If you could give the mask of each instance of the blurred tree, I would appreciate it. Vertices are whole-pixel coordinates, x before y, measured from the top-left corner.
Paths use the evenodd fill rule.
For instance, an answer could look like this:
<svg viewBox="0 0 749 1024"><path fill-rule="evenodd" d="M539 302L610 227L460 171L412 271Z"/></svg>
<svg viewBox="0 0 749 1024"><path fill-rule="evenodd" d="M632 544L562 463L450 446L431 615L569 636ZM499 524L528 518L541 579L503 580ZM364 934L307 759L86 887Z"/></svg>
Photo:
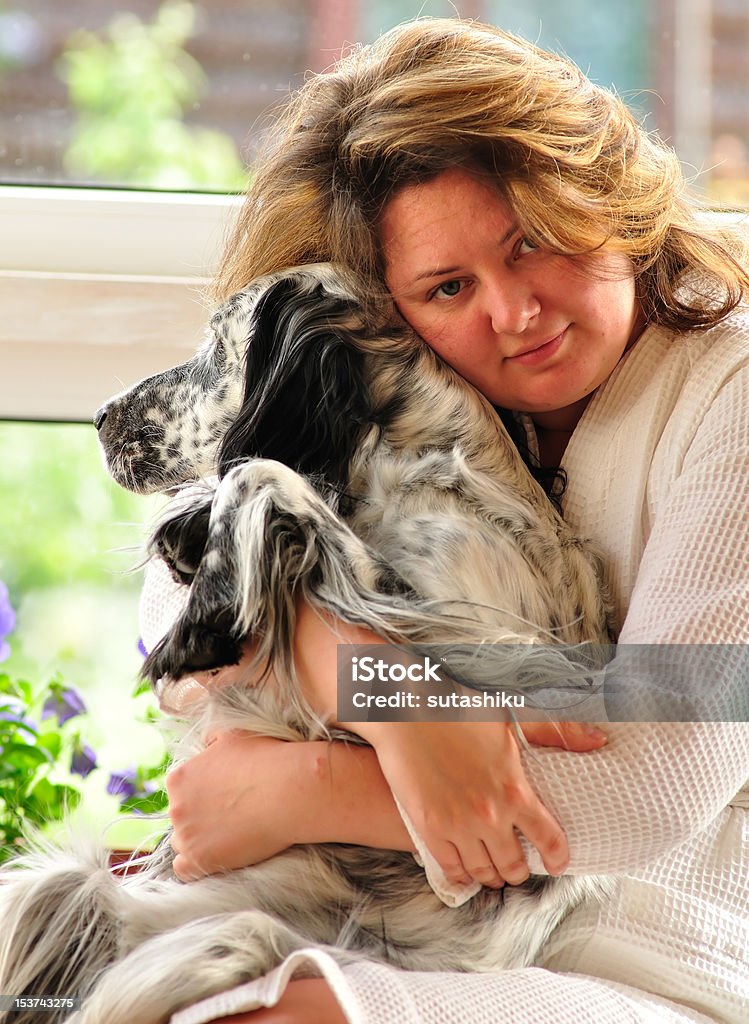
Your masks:
<svg viewBox="0 0 749 1024"><path fill-rule="evenodd" d="M102 36L84 29L73 34L61 59L60 72L68 87L71 104L77 113L73 134L64 159L70 175L169 189L243 190L247 179L246 170L233 140L223 132L184 123L184 114L193 108L207 88L207 79L199 63L183 47L196 30L196 6L184 0L167 0L159 9L151 23L145 23L132 13L117 13Z"/></svg>

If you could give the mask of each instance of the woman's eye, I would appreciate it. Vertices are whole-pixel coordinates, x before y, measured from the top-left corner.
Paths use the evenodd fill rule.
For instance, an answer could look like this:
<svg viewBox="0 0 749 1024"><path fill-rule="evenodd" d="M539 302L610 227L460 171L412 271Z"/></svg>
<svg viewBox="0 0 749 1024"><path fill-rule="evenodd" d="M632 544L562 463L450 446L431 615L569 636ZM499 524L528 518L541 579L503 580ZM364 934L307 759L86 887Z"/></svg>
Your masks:
<svg viewBox="0 0 749 1024"><path fill-rule="evenodd" d="M451 298L457 295L462 289L462 282L458 280L450 280L439 285L433 292L433 296L439 296L447 298Z"/></svg>
<svg viewBox="0 0 749 1024"><path fill-rule="evenodd" d="M537 250L538 246L529 239L524 237L519 240L516 250L516 255L521 256Z"/></svg>

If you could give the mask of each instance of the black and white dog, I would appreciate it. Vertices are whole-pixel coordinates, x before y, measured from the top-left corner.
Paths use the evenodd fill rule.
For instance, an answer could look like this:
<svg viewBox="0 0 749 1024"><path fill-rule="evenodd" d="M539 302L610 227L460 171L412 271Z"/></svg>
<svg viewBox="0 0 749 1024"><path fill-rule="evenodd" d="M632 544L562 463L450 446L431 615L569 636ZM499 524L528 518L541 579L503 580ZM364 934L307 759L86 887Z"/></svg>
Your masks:
<svg viewBox="0 0 749 1024"><path fill-rule="evenodd" d="M528 472L493 408L391 314L366 314L342 275L326 264L292 269L256 281L215 313L206 342L191 360L111 399L97 414L98 433L110 472L123 486L142 492L166 489L219 472L220 481L189 488L171 506L152 543L188 590L184 610L145 664L152 680L167 681L237 662L247 637L255 644L258 665L273 665L273 682L217 689L202 710L212 721L295 740L321 736L321 725L299 692L291 653L298 599L345 622L366 626L387 641L420 652L445 643L466 650L506 644L512 671L541 682L565 675L564 645L605 644L611 639L598 562L576 540ZM460 908L448 908L435 896L411 855L344 845L297 847L252 867L182 885L171 874L165 847L137 874L113 878L102 852L78 848L31 853L0 874L0 993L82 996L82 1010L44 1014L45 1021L105 1024L164 1022L175 1009L270 970L294 949L321 944L341 958L378 957L406 969L478 971L532 964L553 928L575 905L606 890L598 879L537 878L503 891L483 890ZM19 1024L41 1020L30 1010L11 1016Z"/></svg>

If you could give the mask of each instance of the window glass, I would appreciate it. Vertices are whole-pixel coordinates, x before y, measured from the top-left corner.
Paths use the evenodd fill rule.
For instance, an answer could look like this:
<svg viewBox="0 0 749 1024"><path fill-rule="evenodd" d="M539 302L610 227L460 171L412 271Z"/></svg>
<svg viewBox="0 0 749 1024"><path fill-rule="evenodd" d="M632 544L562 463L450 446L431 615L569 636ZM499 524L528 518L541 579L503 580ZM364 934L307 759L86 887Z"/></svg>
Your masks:
<svg viewBox="0 0 749 1024"><path fill-rule="evenodd" d="M656 5L637 0L624 4L604 4L591 0L457 0L287 0L283 5L266 0L163 0L0 0L0 181L103 184L170 189L241 190L269 111L303 80L304 72L324 69L353 40L367 41L397 22L416 15L465 16L495 23L572 56L599 83L615 86L677 150L706 191L735 204L746 200L748 185L749 90L749 7L744 0L662 0Z"/></svg>

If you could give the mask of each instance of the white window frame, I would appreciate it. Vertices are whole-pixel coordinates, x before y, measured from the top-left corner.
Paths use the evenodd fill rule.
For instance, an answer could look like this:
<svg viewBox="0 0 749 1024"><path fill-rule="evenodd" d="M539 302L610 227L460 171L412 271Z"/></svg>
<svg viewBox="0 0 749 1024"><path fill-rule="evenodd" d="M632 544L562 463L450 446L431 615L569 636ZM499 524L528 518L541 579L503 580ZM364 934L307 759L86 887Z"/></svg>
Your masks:
<svg viewBox="0 0 749 1024"><path fill-rule="evenodd" d="M241 198L221 195L156 193L97 189L3 186L0 195L0 418L40 420L88 421L106 398L145 376L188 358L201 338L207 316L204 287L210 277Z"/></svg>

